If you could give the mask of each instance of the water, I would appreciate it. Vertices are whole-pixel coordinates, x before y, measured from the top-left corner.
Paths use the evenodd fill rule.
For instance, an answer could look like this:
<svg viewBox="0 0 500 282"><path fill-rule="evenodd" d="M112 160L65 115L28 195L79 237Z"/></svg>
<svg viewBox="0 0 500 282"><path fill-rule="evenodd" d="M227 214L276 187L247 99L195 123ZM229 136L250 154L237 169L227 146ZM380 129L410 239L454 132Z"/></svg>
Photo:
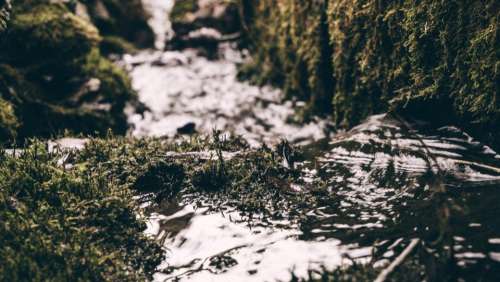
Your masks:
<svg viewBox="0 0 500 282"><path fill-rule="evenodd" d="M254 147L261 143L274 144L285 138L296 144L306 145L307 158L296 165L302 174L303 184L291 187L307 193L320 183L324 186L320 199L314 206L305 207L303 212L306 216L285 221L260 221L258 217L250 223L236 210L229 205L222 211L204 203L195 207L189 197L165 204L148 215L149 221L146 233L160 240L167 250L167 259L159 266L155 281L289 281L292 272L304 278L311 269L332 268L357 262L385 266L396 258L412 238L418 238L425 242L432 242L439 234L437 227L444 218L434 212L444 209L449 211L448 234L452 241L445 244L454 251L454 269L459 277L473 281L479 273L486 279L495 280L500 270L500 221L499 212L500 156L456 127L434 128L424 124L406 122L395 116L379 115L371 117L354 129L331 136L328 121L319 119L304 125L289 122L295 111L305 105L295 101L283 101L281 91L268 87L257 87L237 80L237 65L245 60L246 55L229 44L220 47L218 60L209 60L199 55L196 50L174 51L147 50L133 56L127 55L123 61L130 71L134 88L138 90L140 100L152 110L144 115L129 115L129 121L135 126L131 134L138 136L175 136L179 129L191 124L198 133L210 134L214 128L243 136ZM151 23L158 35L157 47L163 47L165 38L171 37L166 13L171 7L172 1L145 0L153 16ZM428 247L429 258L434 251ZM454 206L467 207L465 211ZM438 196L444 200L436 203Z"/></svg>
<svg viewBox="0 0 500 282"><path fill-rule="evenodd" d="M500 221L497 216L500 197L497 190L500 183L500 156L455 127L430 128L408 124L386 115L377 115L350 131L337 135L331 139L307 146L309 157L298 165L306 184L295 187L305 192L321 181L326 184L320 199L313 206L305 207L301 218L292 218L282 221L261 221L257 215L250 223L235 209L229 206L221 211L206 203L194 207L191 196L163 206L150 215L147 233L157 238L166 246L168 257L155 276L156 281L260 281L289 281L293 273L300 277L307 276L309 270L321 270L324 265L329 269L350 264L354 261L382 266L388 264L397 257L412 239L418 238L427 243L430 257L433 252L430 244L437 236L439 221L435 200L437 192L445 194L447 206L456 205L467 210L451 210L449 225L451 242L443 243L453 249L455 261L454 270L459 277L471 279L479 272L486 278L497 277L500 264Z"/></svg>
<svg viewBox="0 0 500 282"><path fill-rule="evenodd" d="M211 134L212 130L216 129L244 136L251 145L256 146L264 142L272 144L284 137L293 142L312 141L324 138L328 122L319 119L305 125L287 123L297 109L304 105L300 102L282 101L282 94L279 90L268 87L257 87L237 80L237 64L243 62L243 55L227 44L220 49L220 60L210 60L197 54L196 50L176 51L145 51L135 56L125 56L125 62L129 65L134 88L138 90L140 100L152 110L143 116L137 115L131 116L129 120L135 127L133 134L137 136L174 136L178 129L190 123L194 124L198 133Z"/></svg>

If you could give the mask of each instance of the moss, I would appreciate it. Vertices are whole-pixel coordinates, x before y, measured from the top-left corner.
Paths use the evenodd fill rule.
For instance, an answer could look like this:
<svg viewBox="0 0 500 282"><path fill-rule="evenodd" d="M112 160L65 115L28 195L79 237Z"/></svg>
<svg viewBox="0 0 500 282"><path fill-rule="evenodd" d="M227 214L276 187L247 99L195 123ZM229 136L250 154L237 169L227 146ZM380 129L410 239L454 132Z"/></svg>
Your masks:
<svg viewBox="0 0 500 282"><path fill-rule="evenodd" d="M126 54L124 53L132 54L136 53L138 51L136 47L122 38L115 36L105 36L101 42L100 43L99 48L101 52L103 55L118 54Z"/></svg>
<svg viewBox="0 0 500 282"><path fill-rule="evenodd" d="M19 156L13 157L1 152L0 173L0 239L2 243L0 247L0 280L5 281L139 281L151 279L156 267L163 258L163 251L153 240L145 237L142 232L147 225L137 217L137 205L130 190L104 179L105 171L99 171L92 175L81 169L64 169L56 163L63 157L62 153L50 153L45 150L46 145L35 142Z"/></svg>
<svg viewBox="0 0 500 282"><path fill-rule="evenodd" d="M61 4L51 4L41 1L23 1L16 4L11 25L1 40L0 60L7 63L0 68L0 96L14 104L21 125L18 136L21 140L26 137L35 136L48 137L69 130L77 133L105 135L109 128L120 134L126 133L128 125L123 111L126 103L136 99L136 94L133 90L127 73L102 56L97 48L100 38L97 29L90 23L70 12L68 8Z"/></svg>
<svg viewBox="0 0 500 282"><path fill-rule="evenodd" d="M14 112L13 105L9 102L5 101L4 99L0 98L0 143L4 143L6 141L10 141L16 138L16 131L19 125L18 120Z"/></svg>
<svg viewBox="0 0 500 282"><path fill-rule="evenodd" d="M180 164L174 162L170 163L163 161L158 161L146 165L144 172L139 175L133 185L134 189L142 193L153 192L155 193L155 200L159 201L172 198L179 192L181 187L182 187L185 176L184 167Z"/></svg>
<svg viewBox="0 0 500 282"><path fill-rule="evenodd" d="M331 64L327 62L331 59L331 49L329 45L328 32L326 24L326 15L323 11L327 8L325 1L292 1L276 4L271 1L260 1L255 4L246 4L245 14L255 15L253 19L248 20L250 42L256 43L250 46L255 56L252 64L247 66L240 75L241 78L250 77L259 84L269 83L282 86L288 97L296 97L309 102L310 110L317 113L328 113L331 109L331 102L333 82Z"/></svg>
<svg viewBox="0 0 500 282"><path fill-rule="evenodd" d="M158 190L160 195L157 200L168 198L179 193L183 196L190 197L195 201L206 197L217 206L229 203L248 213L260 213L267 217L297 216L296 206L307 207L313 196L293 192L290 187L292 183L300 183L298 171L286 169L281 165L282 159L276 151L265 147L258 150L250 150L244 145L235 145L240 142L215 138L201 142L197 138L180 142L169 142L159 139L149 139L139 140L123 138L113 138L104 140L93 139L77 157L77 162L82 163L83 169L91 171L101 169L108 171L109 177L123 185L139 191ZM171 173L178 171L180 179L175 179ZM227 154L234 155L229 160ZM234 152L223 151L228 149Z"/></svg>
<svg viewBox="0 0 500 282"><path fill-rule="evenodd" d="M308 101L313 112L321 112L322 108L314 105L330 104L331 108L326 107L337 124L347 127L355 125L370 114L393 111L415 118L430 120L436 123L453 123L458 124L490 143L498 144L499 106L497 98L498 92L498 6L494 0L478 3L439 1L417 1L409 0L393 2L370 0L291 1L278 3L264 1L242 1L254 60L243 69L242 77L252 77L256 83L272 83L284 87L286 94Z"/></svg>
<svg viewBox="0 0 500 282"><path fill-rule="evenodd" d="M47 93L51 90L47 86L27 80L23 73L8 65L0 65L0 96L14 105L15 113L18 118L20 125L17 136L19 140L33 136L50 137L68 130L78 133L105 135L110 128L121 135L127 130L126 118L123 111L126 102L134 99L135 93L131 88L128 78L124 72L102 57L94 55L85 66L85 70L78 70L78 77L84 81L93 78L99 79L100 86L97 92L83 93L82 101L73 102L75 98L70 95L65 99L55 99L57 91L50 93L52 97ZM104 105L109 105L109 109L102 110L86 106L93 103L100 103ZM58 85L63 85L64 90L78 94L77 90L72 90L64 81Z"/></svg>
<svg viewBox="0 0 500 282"><path fill-rule="evenodd" d="M79 57L85 56L100 40L99 34L96 28L91 24L71 13L65 6L58 4L41 4L33 7L28 11L14 14L11 24L2 42L3 54L4 60L13 64L20 65L54 64L67 62Z"/></svg>
<svg viewBox="0 0 500 282"><path fill-rule="evenodd" d="M107 117L109 124L108 128L112 129L117 133L124 134L128 127L124 110L126 103L137 99L137 94L132 88L130 79L125 71L115 65L110 61L101 56L98 49L94 49L86 59L86 61L82 69L82 76L88 78L97 78L100 82L99 90L93 94L99 98L99 103L109 104L111 107L107 113L108 117ZM107 130L103 128L102 134Z"/></svg>
<svg viewBox="0 0 500 282"><path fill-rule="evenodd" d="M171 12L169 16L172 22L176 22L183 21L188 15L193 13L197 11L199 8L198 4L198 0L186 0L184 1L176 1Z"/></svg>

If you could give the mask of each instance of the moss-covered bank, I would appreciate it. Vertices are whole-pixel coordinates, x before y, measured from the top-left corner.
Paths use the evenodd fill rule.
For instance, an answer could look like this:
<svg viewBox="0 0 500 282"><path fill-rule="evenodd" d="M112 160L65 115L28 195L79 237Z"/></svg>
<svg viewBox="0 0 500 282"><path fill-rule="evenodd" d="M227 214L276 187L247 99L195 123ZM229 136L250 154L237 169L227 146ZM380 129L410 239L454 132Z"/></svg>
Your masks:
<svg viewBox="0 0 500 282"><path fill-rule="evenodd" d="M144 236L142 232L146 226L142 219L136 217L139 211L131 190L106 177L106 171L88 171L79 166L73 168L65 167L59 161L67 156L64 152L48 152L44 143L36 142L15 155L0 151L0 251L0 281L143 281L151 279L156 267L163 258L163 250L151 239Z"/></svg>
<svg viewBox="0 0 500 282"><path fill-rule="evenodd" d="M499 90L499 21L500 13L498 1L391 1L369 0L275 1L241 1L254 60L242 69L242 77L251 77L258 83L273 83L284 87L288 94L309 101L312 111L332 113L336 123L348 127L356 124L367 115L392 110L417 118L422 118L440 122L458 123L489 142L499 144L498 127L500 123L498 94Z"/></svg>
<svg viewBox="0 0 500 282"><path fill-rule="evenodd" d="M128 127L124 111L126 102L136 102L136 94L133 90L128 75L106 58L102 54L131 52L135 50L133 44L124 40L119 33L128 29L97 28L91 21L101 23L89 11L91 7L98 7L98 3L33 0L15 1L12 7L5 1L1 5L0 56L0 96L2 103L0 143L7 143L33 136L49 137L66 130L87 134L104 134L110 129L117 133L124 134ZM147 16L141 7L133 9L133 13L127 13L117 8L109 16L113 23L124 21L135 13L141 13L141 17L137 16L134 23L140 21L143 25L135 24L135 27L147 33L150 29L141 27L147 24ZM130 41L146 47L149 39L144 41L130 33ZM137 1L133 1L119 6L125 9ZM106 35L103 40L102 34Z"/></svg>

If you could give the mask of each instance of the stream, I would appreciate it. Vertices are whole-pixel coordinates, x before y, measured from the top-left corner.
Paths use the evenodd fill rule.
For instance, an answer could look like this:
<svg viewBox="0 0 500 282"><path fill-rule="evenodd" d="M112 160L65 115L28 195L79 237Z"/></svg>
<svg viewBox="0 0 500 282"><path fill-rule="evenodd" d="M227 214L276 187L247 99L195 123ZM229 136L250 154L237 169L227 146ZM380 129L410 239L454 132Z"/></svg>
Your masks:
<svg viewBox="0 0 500 282"><path fill-rule="evenodd" d="M450 205L468 206L466 213L451 211L450 231L453 239L449 246L453 251L457 276L472 281L479 271L487 281L500 279L500 221L498 208L500 177L500 155L456 127L435 128L422 123L410 123L388 114L372 116L360 125L347 132L332 133L330 121L317 118L306 125L292 122L294 112L305 104L299 101L284 101L280 90L269 87L258 87L237 80L237 65L243 63L248 55L238 50L230 42L220 45L218 59L211 60L199 55L196 50L172 51L146 50L134 55L126 55L122 62L130 72L133 86L139 92L139 98L150 110L143 115L129 114L129 122L133 124L132 136L174 136L180 134L211 134L214 129L230 134L243 136L253 148L265 143L271 146L286 138L292 144L303 145L307 153L307 159L297 164L305 183L324 183L328 200L308 208L307 217L298 221L283 220L260 222L258 218L251 223L242 218L240 212L229 206L223 211L214 211L208 202L195 206L187 199L180 199L149 215L147 234L159 239L166 248L167 258L158 268L154 281L289 281L293 275L306 278L310 270L333 269L342 265L371 262L378 266L385 266L395 259L414 237L424 240L435 233L431 228L437 219L429 213L434 193L438 188ZM172 1L144 0L152 12L151 24L158 35L157 46L160 50L170 35L167 12L171 9ZM310 186L302 185L296 189L307 190Z"/></svg>

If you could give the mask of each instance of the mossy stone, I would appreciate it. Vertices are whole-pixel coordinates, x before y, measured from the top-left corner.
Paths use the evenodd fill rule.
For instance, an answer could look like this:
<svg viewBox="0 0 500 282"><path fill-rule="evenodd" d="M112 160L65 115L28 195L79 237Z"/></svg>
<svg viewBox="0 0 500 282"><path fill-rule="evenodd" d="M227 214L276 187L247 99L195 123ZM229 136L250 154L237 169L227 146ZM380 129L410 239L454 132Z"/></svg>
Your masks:
<svg viewBox="0 0 500 282"><path fill-rule="evenodd" d="M114 0L84 0L83 2L87 7L91 19L103 36L118 36L125 39L138 47L143 48L153 47L154 43L154 34L152 29L148 23L149 15L146 11L141 0L130 0L126 1Z"/></svg>
<svg viewBox="0 0 500 282"><path fill-rule="evenodd" d="M100 43L99 48L101 52L103 55L118 54L133 54L138 52L138 50L135 46L124 39L120 37L116 36L105 36L101 42Z"/></svg>
<svg viewBox="0 0 500 282"><path fill-rule="evenodd" d="M99 43L100 37L97 29L90 23L72 13L63 4L41 4L33 7L28 11L15 14L14 15L9 28L3 41L3 47L6 53L6 60L14 64L19 65L53 63L57 62L62 63L84 56L94 47Z"/></svg>

